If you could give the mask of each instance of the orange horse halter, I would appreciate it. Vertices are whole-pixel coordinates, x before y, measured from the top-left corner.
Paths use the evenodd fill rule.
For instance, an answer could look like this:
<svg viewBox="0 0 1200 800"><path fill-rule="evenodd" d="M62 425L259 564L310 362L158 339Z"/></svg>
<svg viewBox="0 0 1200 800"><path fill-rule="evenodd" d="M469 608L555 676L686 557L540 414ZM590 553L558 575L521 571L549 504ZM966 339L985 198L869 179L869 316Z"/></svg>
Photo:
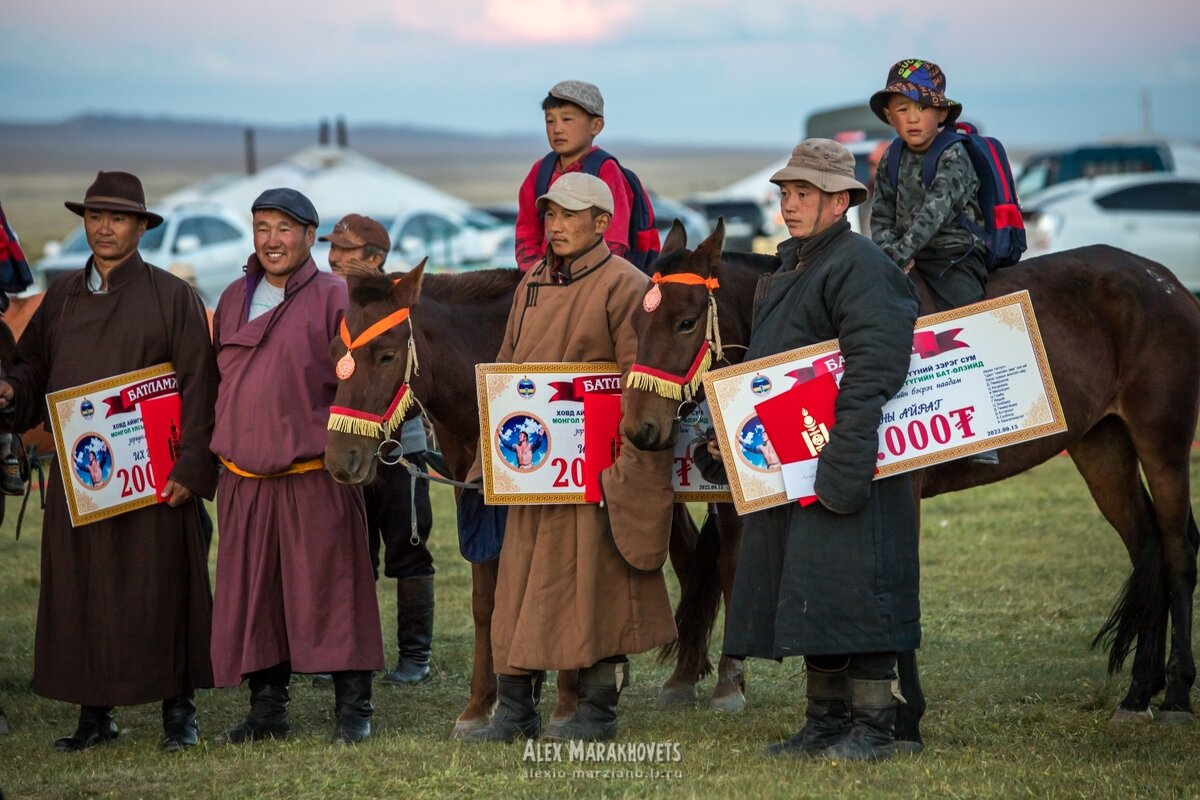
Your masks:
<svg viewBox="0 0 1200 800"><path fill-rule="evenodd" d="M404 378L394 398L382 415L342 406L331 406L327 430L369 437L383 436L386 441L401 424L416 399L408 386L414 369L419 373L414 337L410 335L408 345L408 357ZM410 320L410 309L406 307L393 312L374 323L352 339L344 315L340 323L340 337L348 351L337 361L336 374L340 381L348 380L354 373L356 368L353 351L362 347L382 334L403 323Z"/></svg>
<svg viewBox="0 0 1200 800"><path fill-rule="evenodd" d="M711 366L714 360L722 360L724 356L720 337L716 301L713 291L719 287L719 280L713 276L707 278L695 273L681 273L664 276L656 272L651 279L654 284L647 293L643 302L643 309L650 314L662 303L660 285L670 283L705 287L708 292L708 307L704 340L697 355L686 374L678 375L636 363L631 367L628 379L628 387L651 392L670 400L690 402L698 389L703 375Z"/></svg>

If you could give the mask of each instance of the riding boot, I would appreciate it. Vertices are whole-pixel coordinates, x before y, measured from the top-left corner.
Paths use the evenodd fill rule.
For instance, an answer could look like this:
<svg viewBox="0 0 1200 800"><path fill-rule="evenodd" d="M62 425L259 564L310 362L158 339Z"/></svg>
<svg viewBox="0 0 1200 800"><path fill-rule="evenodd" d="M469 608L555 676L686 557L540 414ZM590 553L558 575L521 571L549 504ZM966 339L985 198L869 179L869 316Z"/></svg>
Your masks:
<svg viewBox="0 0 1200 800"><path fill-rule="evenodd" d="M399 659L394 669L380 678L383 683L391 685L415 685L431 679L430 663L434 616L434 577L429 575L397 579L397 636Z"/></svg>
<svg viewBox="0 0 1200 800"><path fill-rule="evenodd" d="M574 715L568 720L548 730L545 738L556 740L606 741L615 739L617 731L617 707L621 690L628 684L629 664L603 661L580 671L579 676L579 701Z"/></svg>
<svg viewBox="0 0 1200 800"><path fill-rule="evenodd" d="M58 739L54 744L55 749L66 752L80 751L117 738L119 731L116 725L112 707L81 706L79 720L76 731L72 735Z"/></svg>
<svg viewBox="0 0 1200 800"><path fill-rule="evenodd" d="M473 743L499 741L510 742L522 737L530 739L537 738L541 731L541 721L538 709L535 705L533 689L536 678L531 675L510 675L498 674L498 706L488 725L465 736L464 741Z"/></svg>
<svg viewBox="0 0 1200 800"><path fill-rule="evenodd" d="M832 672L818 671L810 664L807 671L807 702L804 727L786 740L766 746L766 754L773 757L818 756L846 737L851 728L851 681L846 668Z"/></svg>
<svg viewBox="0 0 1200 800"><path fill-rule="evenodd" d="M373 672L369 671L342 671L332 673L335 691L336 722L330 741L336 744L356 744L369 736L371 731L370 721L373 711L371 700Z"/></svg>
<svg viewBox="0 0 1200 800"><path fill-rule="evenodd" d="M175 697L162 700L162 716L164 735L161 746L170 753L197 745L199 729L196 717L196 707L193 691Z"/></svg>
<svg viewBox="0 0 1200 800"><path fill-rule="evenodd" d="M271 668L251 673L247 676L250 692L250 711L241 723L215 737L214 745L236 744L268 738L285 740L291 732L288 710L290 697L288 687L290 676L290 665L286 662Z"/></svg>
<svg viewBox="0 0 1200 800"><path fill-rule="evenodd" d="M884 760L892 758L894 750L894 722L899 704L893 680L868 680L855 678L850 680L852 685L851 704L851 718L852 726L849 733L843 740L824 751L822 755L845 761Z"/></svg>

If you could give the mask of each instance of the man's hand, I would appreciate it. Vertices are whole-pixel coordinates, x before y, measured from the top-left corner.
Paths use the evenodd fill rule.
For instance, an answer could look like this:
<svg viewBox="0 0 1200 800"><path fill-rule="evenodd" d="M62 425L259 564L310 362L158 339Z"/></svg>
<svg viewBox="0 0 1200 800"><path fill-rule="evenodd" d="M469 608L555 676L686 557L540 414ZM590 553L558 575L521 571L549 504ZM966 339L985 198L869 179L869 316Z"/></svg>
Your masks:
<svg viewBox="0 0 1200 800"><path fill-rule="evenodd" d="M192 491L183 485L172 480L168 480L160 493L162 497L166 499L168 505L172 507L178 507L192 499L194 495Z"/></svg>
<svg viewBox="0 0 1200 800"><path fill-rule="evenodd" d="M14 394L13 386L6 381L0 380L0 410L8 408L13 400Z"/></svg>
<svg viewBox="0 0 1200 800"><path fill-rule="evenodd" d="M717 439L714 435L706 438L705 444L707 453L718 463L723 463L723 459Z"/></svg>

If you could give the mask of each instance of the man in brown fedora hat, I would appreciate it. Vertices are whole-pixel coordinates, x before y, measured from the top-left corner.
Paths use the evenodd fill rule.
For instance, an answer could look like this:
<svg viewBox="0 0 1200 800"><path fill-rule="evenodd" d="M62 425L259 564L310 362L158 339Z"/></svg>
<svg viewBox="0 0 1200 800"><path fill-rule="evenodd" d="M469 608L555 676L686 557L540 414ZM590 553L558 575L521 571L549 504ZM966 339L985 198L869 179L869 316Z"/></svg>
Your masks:
<svg viewBox="0 0 1200 800"><path fill-rule="evenodd" d="M12 372L0 382L0 407L13 407L8 425L23 431L45 421L45 394L167 362L176 372L182 404L182 435L177 462L159 490L164 502L73 528L59 471L52 471L43 524L42 569L34 664L34 691L43 696L81 705L78 730L54 743L59 750L81 750L118 737L112 707L162 700L163 746L174 751L197 743L193 689L214 685L209 650L212 602L198 497L212 497L216 487L216 464L208 448L213 426L217 371L204 308L196 292L179 278L142 261L137 248L143 232L162 223L162 217L147 210L140 179L125 172L100 172L80 203L67 202L66 207L82 217L92 255L82 269L53 282L19 342Z"/></svg>
<svg viewBox="0 0 1200 800"><path fill-rule="evenodd" d="M894 687L897 652L914 649L920 642L916 517L911 483L907 474L874 481L880 407L899 390L907 373L919 298L904 272L868 239L852 232L845 213L866 199L866 189L855 177L853 156L841 145L828 139L809 139L796 147L787 165L770 178L781 190L781 212L791 237L779 246L780 269L759 283L747 360L838 338L844 362L829 440L819 457L814 490L819 502L804 507L793 503L747 515L723 651L732 655L777 659L802 655L807 663L806 725L787 741L767 747L770 756L831 756L845 761L890 758L899 692ZM715 446L708 455L721 458Z"/></svg>

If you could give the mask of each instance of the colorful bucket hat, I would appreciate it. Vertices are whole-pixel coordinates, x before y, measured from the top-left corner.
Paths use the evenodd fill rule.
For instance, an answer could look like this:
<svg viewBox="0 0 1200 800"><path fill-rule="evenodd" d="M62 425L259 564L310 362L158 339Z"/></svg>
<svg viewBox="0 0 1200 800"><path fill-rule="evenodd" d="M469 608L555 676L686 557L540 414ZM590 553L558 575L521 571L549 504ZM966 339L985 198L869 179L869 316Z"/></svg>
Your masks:
<svg viewBox="0 0 1200 800"><path fill-rule="evenodd" d="M916 59L905 59L896 63L889 71L885 88L870 97L870 107L877 117L888 124L884 111L890 94L901 94L927 107L946 108L948 112L944 125L951 126L962 112L961 104L946 97L945 92L946 77L940 67L932 62Z"/></svg>

